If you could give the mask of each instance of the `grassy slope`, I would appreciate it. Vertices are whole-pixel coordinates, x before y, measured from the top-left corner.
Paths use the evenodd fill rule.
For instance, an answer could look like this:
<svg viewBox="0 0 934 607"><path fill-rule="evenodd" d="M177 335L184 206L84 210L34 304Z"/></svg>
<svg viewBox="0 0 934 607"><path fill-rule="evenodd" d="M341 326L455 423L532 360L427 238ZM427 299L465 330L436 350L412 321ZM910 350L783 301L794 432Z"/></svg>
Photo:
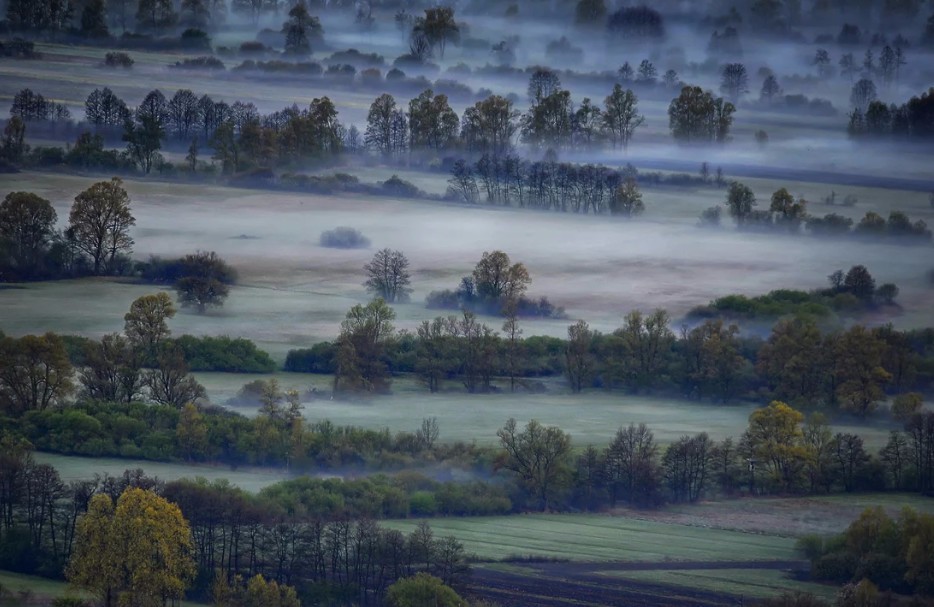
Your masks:
<svg viewBox="0 0 934 607"><path fill-rule="evenodd" d="M723 530L709 529L602 515L523 515L506 517L482 517L466 519L433 519L429 521L436 535L453 535L464 544L466 551L484 559L494 560L520 555L531 555L585 561L653 561L674 560L689 561L784 560L797 558L793 539ZM405 531L413 530L418 520L386 522L388 526Z"/></svg>

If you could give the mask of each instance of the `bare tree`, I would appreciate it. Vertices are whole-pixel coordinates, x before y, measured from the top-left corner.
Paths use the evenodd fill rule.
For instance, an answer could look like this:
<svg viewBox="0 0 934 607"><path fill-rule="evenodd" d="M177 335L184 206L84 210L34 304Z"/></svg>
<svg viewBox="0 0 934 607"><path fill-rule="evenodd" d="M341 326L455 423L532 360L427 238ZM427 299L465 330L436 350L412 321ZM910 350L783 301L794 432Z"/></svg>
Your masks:
<svg viewBox="0 0 934 607"><path fill-rule="evenodd" d="M376 253L370 262L366 264L363 268L367 275L367 279L364 284L368 291L390 303L407 301L412 290L409 285L411 284L411 277L408 270L409 261L401 251L384 248Z"/></svg>

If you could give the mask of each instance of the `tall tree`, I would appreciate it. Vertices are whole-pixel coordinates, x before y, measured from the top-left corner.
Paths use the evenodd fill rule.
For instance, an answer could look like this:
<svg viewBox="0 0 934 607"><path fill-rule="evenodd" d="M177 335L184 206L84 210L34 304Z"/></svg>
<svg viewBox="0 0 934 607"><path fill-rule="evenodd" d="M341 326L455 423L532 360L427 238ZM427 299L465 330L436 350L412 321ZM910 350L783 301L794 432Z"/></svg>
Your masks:
<svg viewBox="0 0 934 607"><path fill-rule="evenodd" d="M476 152L489 154L494 157L499 157L511 151L514 143L513 139L517 130L517 120L519 113L515 110L511 101L503 97L493 95L466 109L462 118L461 137L468 149Z"/></svg>
<svg viewBox="0 0 934 607"><path fill-rule="evenodd" d="M365 306L357 305L350 309L341 325L341 331L338 341L338 367L335 377L335 387L337 391L382 392L389 388L389 373L383 358L384 351L388 341L392 338L394 331L392 323L395 318L395 313L382 298L377 298Z"/></svg>
<svg viewBox="0 0 934 607"><path fill-rule="evenodd" d="M565 349L565 358L566 370L573 392L579 393L592 382L595 370L595 361L591 352L594 336L594 332L590 330L589 326L585 321L581 320L568 328L568 340Z"/></svg>
<svg viewBox="0 0 934 607"><path fill-rule="evenodd" d="M119 254L130 253L134 241L129 234L130 228L135 225L135 219L131 212L129 195L123 187L122 179L115 177L108 181L98 182L77 195L69 216L69 225L66 231L66 235L78 249L90 257L94 273L99 274L106 268L111 268Z"/></svg>
<svg viewBox="0 0 934 607"><path fill-rule="evenodd" d="M567 474L568 458L571 448L571 437L557 427L545 426L533 419L526 426L524 430L520 430L515 419L510 419L497 433L503 451L502 466L516 473L541 510L546 511L555 492L560 489Z"/></svg>
<svg viewBox="0 0 934 607"><path fill-rule="evenodd" d="M459 39L459 27L454 18L454 9L446 6L425 9L425 15L416 19L412 32L421 33L433 49L437 47L440 52L440 57L443 59L447 43L451 42L456 44Z"/></svg>
<svg viewBox="0 0 934 607"><path fill-rule="evenodd" d="M606 477L610 490L611 503L615 505L619 498L633 505L641 506L652 505L657 502L658 478L657 446L653 434L645 424L631 424L625 428L619 428L613 440L603 453L606 464Z"/></svg>
<svg viewBox="0 0 934 607"><path fill-rule="evenodd" d="M168 599L180 599L187 585L194 578L195 568L191 555L194 551L190 528L178 507L153 492L131 487L123 491L115 507L107 494L98 494L91 499L87 514L78 522L74 550L68 565L66 575L72 585L89 591L98 597L105 607L128 604L146 606L160 605Z"/></svg>
<svg viewBox="0 0 934 607"><path fill-rule="evenodd" d="M624 90L620 85L616 83L611 94L605 98L603 115L604 127L612 142L614 149L620 146L626 150L636 129L644 124L645 119L638 111L638 97L630 90Z"/></svg>
<svg viewBox="0 0 934 607"><path fill-rule="evenodd" d="M180 277L174 285L180 305L184 307L194 306L199 313L204 313L208 307L221 307L229 294L229 285L235 283L237 276L236 271L214 252L199 251L193 254L188 254L181 259Z"/></svg>
<svg viewBox="0 0 934 607"><path fill-rule="evenodd" d="M50 332L42 336L28 335L18 339L10 337L0 337L0 408L15 416L31 410L44 410L67 399L74 390L73 378L74 374L64 343L60 337Z"/></svg>
<svg viewBox="0 0 934 607"><path fill-rule="evenodd" d="M419 149L424 148L438 150L448 149L454 145L457 138L460 122L458 116L451 108L446 95L433 95L432 89L428 89L409 102L408 123L411 149Z"/></svg>
<svg viewBox="0 0 934 607"><path fill-rule="evenodd" d="M411 292L411 276L408 269L409 261L401 251L396 251L386 248L377 252L371 260L363 268L367 276L367 280L364 284L368 291L390 303L407 301Z"/></svg>
<svg viewBox="0 0 934 607"><path fill-rule="evenodd" d="M749 92L748 83L748 74L744 65L740 63L731 63L724 66L721 72L721 85L720 90L734 103L738 102L742 96Z"/></svg>
<svg viewBox="0 0 934 607"><path fill-rule="evenodd" d="M609 206L611 214L631 218L643 213L646 208L642 199L642 194L634 178L629 177L614 190Z"/></svg>
<svg viewBox="0 0 934 607"><path fill-rule="evenodd" d="M165 134L160 122L155 117L144 114L137 124L128 119L124 126L123 140L127 142L127 154L145 174L149 174L155 162L160 158L161 141Z"/></svg>
<svg viewBox="0 0 934 607"><path fill-rule="evenodd" d="M173 318L176 312L169 296L164 291L151 295L141 296L132 302L129 312L124 316L126 336L134 345L149 355L155 354L157 348L171 333L167 324L167 320Z"/></svg>
<svg viewBox="0 0 934 607"><path fill-rule="evenodd" d="M109 33L106 16L107 12L106 5L104 0L90 0L85 5L81 14L81 32L86 36L94 38L108 37Z"/></svg>
<svg viewBox="0 0 934 607"><path fill-rule="evenodd" d="M320 42L323 36L323 32L319 18L310 15L304 0L300 0L293 5L288 14L289 19L283 25L282 31L285 35L285 49L287 53L299 55L307 55L312 51L312 47Z"/></svg>
<svg viewBox="0 0 934 607"><path fill-rule="evenodd" d="M156 361L156 368L148 371L144 378L144 382L149 391L149 395L152 400L160 404L173 406L180 409L185 405L205 397L205 390L189 372L189 368L183 352L180 347L174 344L160 346Z"/></svg>
<svg viewBox="0 0 934 607"><path fill-rule="evenodd" d="M6 241L10 249L11 256L17 268L29 275L37 271L54 236L57 214L49 201L29 192L9 192L0 204L0 242Z"/></svg>
<svg viewBox="0 0 934 607"><path fill-rule="evenodd" d="M709 92L705 92L699 87L685 86L678 97L671 102L668 109L670 129L674 138L684 143L712 141L725 142L728 138L736 107L731 103L720 98L714 98Z"/></svg>
<svg viewBox="0 0 934 607"><path fill-rule="evenodd" d="M755 195L749 187L741 183L733 181L728 190L726 204L730 214L734 219L738 226L742 227L746 224L756 205Z"/></svg>
<svg viewBox="0 0 934 607"><path fill-rule="evenodd" d="M769 476L769 480L777 486L786 491L793 487L805 456L805 452L802 442L802 429L803 415L788 405L779 401L774 401L766 407L758 409L750 415L748 427L743 436L740 449L746 457L754 461L750 463L750 470L754 472L757 466L763 466Z"/></svg>
<svg viewBox="0 0 934 607"><path fill-rule="evenodd" d="M169 27L175 24L177 17L174 8L174 4L172 0L139 0L137 7L136 20L138 27L150 30L161 30Z"/></svg>

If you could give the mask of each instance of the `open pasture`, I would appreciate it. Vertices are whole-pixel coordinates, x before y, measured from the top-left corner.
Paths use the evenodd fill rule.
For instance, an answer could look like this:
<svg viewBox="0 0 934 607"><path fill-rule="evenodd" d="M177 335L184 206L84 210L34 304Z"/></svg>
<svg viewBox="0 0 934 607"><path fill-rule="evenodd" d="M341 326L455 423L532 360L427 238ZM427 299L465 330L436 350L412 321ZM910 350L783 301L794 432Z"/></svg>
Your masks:
<svg viewBox="0 0 934 607"><path fill-rule="evenodd" d="M891 320L898 326L929 325L934 293L924 277L931 264L929 249L895 245L698 229L690 218L724 194L712 188L701 191L707 200L669 189L646 192L647 217L631 222L612 218L485 208L475 209L445 203L350 196L321 196L127 180L137 224L133 232L136 257L170 256L200 249L216 251L239 269L241 278L223 309L202 316L184 310L170 323L175 334L226 334L253 339L281 360L288 349L335 337L347 308L367 300L361 268L379 247L403 250L412 262L414 292L411 303L396 306L398 328L413 329L420 321L444 312L425 309L423 301L429 291L455 287L485 251L500 248L528 267L533 279L531 295L547 295L556 305L565 306L570 319L584 318L602 332L614 329L629 310L665 307L676 319L694 306L730 293L756 294L779 288L813 288L825 285L828 273L859 263L867 265L879 283L894 282L901 288L902 314ZM94 280L25 285L0 291L2 329L14 335L51 330L97 336L122 328L122 317L133 299L159 287ZM52 200L63 224L74 195L94 181L90 178L27 173L4 177L5 189L28 189ZM358 228L373 241L370 250L333 250L318 246L320 232L342 225ZM524 334L564 335L569 321L524 320ZM918 193L909 212L918 215L923 203ZM501 320L487 317L483 320L498 330ZM64 314L61 301L72 302Z"/></svg>
<svg viewBox="0 0 934 607"><path fill-rule="evenodd" d="M655 562L660 561L785 561L800 558L794 548L794 540L790 538L671 524L605 515L548 515L530 514L518 516L432 519L428 521L437 536L453 535L464 544L466 551L484 560L499 560L519 556L531 556L592 562L609 561ZM387 526L406 532L413 530L418 520L388 521Z"/></svg>
<svg viewBox="0 0 934 607"><path fill-rule="evenodd" d="M246 491L255 493L267 486L292 477L284 469L213 466L188 463L171 463L115 458L89 458L36 452L33 456L37 462L52 465L59 473L63 481L86 480L98 475L121 476L126 469L142 469L147 475L157 477L164 481L171 481L183 478L193 479L199 476L210 481L225 479L232 484Z"/></svg>

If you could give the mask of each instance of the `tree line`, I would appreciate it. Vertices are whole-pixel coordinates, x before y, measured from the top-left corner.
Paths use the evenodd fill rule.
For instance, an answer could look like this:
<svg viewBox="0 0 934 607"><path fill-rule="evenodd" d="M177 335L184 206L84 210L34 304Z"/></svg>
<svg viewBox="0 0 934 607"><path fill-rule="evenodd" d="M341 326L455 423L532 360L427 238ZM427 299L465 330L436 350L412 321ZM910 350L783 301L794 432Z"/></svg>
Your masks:
<svg viewBox="0 0 934 607"><path fill-rule="evenodd" d="M804 229L811 235L822 237L852 237L868 239L890 239L903 243L930 243L933 234L923 220L912 221L908 215L901 211L892 211L887 219L870 210L856 223L848 217L835 213L820 216L807 213L811 203L802 197L795 198L786 188L780 188L771 195L768 209L757 209L758 202L752 189L739 181L729 183L724 206L739 229L753 231L772 231L798 234ZM723 207L715 206L702 211L699 222L702 227L715 227L721 225ZM835 193L824 202L835 204ZM844 200L844 205L852 206L856 199Z"/></svg>
<svg viewBox="0 0 934 607"><path fill-rule="evenodd" d="M289 352L284 366L287 371L334 374L336 392L388 392L394 375L413 373L431 392L451 390L458 384L469 392L528 389L533 390L542 377L564 376L571 391L620 390L637 394L663 394L721 402L769 395L804 407L846 411L863 418L873 413L889 395L896 396L913 392L930 392L932 379L930 368L934 335L930 329L902 331L886 326L870 329L857 324L849 328L824 327L807 313L809 296L803 292L798 317L779 319L766 339L740 333L739 326L717 317L699 318L697 326L672 329L670 316L662 309L648 314L632 311L618 329L606 334L593 330L582 320L569 326L567 339L523 335L517 316L507 316L500 332L480 321L472 312L425 321L413 332L395 332L392 309L382 300L355 307L347 316L337 341ZM749 309L742 301L722 301L722 314ZM837 297L859 302L858 297L841 285ZM774 305L781 305L783 296L776 292Z"/></svg>
<svg viewBox="0 0 934 607"><path fill-rule="evenodd" d="M33 461L29 444L3 434L0 464L2 519L0 523L0 557L3 569L55 578L67 578L74 586L89 591L105 605L181 598L186 588L194 598L223 601L220 591L235 593L240 582L261 576L264 582L295 588L303 602L350 601L360 604L380 604L388 587L397 580L421 572L430 573L448 584L460 585L470 573L461 544L451 537L437 538L425 523L407 535L378 526L371 518L318 517L309 512L289 512L285 507L285 496L252 496L226 483L182 480L165 483L136 469L117 477L107 476L65 483L53 467Z"/></svg>

